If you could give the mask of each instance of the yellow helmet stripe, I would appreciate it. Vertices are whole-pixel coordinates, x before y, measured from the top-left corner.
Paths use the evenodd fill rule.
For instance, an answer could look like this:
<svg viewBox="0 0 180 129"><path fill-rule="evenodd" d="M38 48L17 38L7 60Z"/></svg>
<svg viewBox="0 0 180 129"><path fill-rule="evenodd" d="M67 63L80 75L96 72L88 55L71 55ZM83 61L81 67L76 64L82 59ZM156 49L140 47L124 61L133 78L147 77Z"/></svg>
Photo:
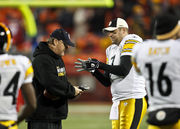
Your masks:
<svg viewBox="0 0 180 129"><path fill-rule="evenodd" d="M175 35L180 29L180 24L177 24L175 28L171 31L165 34L158 35L155 37L159 40L162 40L167 39ZM179 21L179 23L180 23L180 22Z"/></svg>
<svg viewBox="0 0 180 129"><path fill-rule="evenodd" d="M5 50L7 53L9 49L11 44L11 35L10 31L6 26L5 24L1 23L0 22L0 26L2 26L6 33L7 37L7 45L5 49Z"/></svg>

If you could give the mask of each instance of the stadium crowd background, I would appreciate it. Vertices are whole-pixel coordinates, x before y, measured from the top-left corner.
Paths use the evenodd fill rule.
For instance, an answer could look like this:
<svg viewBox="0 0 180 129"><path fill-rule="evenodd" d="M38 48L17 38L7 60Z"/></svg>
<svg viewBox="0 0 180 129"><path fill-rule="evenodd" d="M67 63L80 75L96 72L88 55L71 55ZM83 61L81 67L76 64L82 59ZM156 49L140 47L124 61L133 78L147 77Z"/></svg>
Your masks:
<svg viewBox="0 0 180 129"><path fill-rule="evenodd" d="M33 60L32 54L39 41L46 40L51 32L57 28L62 27L71 34L71 37L76 44L76 49L72 48L68 50L68 54L63 57L66 65L67 74L69 74L72 83L79 85L86 85L91 87L91 90L85 94L75 101L100 101L109 102L111 101L111 97L109 89L104 87L92 77L90 76L88 72L82 72L78 73L74 68L74 63L77 58L87 59L89 57L93 57L105 63L105 50L111 43L110 39L103 35L101 29L108 25L106 24L111 20L117 17L120 17L126 20L130 27L129 33L135 33L145 39L149 38L153 38L153 29L154 19L157 14L162 13L166 10L170 10L180 16L180 0L114 0L114 8L31 8L35 18L37 26L38 34L34 37L27 36L24 25L24 20L20 11L16 8L0 8L0 22L4 22L12 31L13 37L13 41L12 52L16 52L21 53L28 56Z"/></svg>

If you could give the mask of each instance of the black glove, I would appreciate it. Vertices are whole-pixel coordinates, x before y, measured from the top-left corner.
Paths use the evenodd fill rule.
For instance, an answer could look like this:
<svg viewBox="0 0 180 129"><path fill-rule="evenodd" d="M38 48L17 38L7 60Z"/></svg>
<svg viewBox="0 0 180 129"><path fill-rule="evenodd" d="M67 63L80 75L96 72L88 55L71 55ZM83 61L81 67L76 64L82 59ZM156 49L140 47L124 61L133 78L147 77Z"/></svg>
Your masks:
<svg viewBox="0 0 180 129"><path fill-rule="evenodd" d="M96 59L89 58L88 60L89 62L89 67L92 69L98 69L99 67L100 62Z"/></svg>
<svg viewBox="0 0 180 129"><path fill-rule="evenodd" d="M80 62L75 62L76 66L75 64L75 68L82 68L77 70L78 72L82 71L86 71L85 70L90 72L94 72L95 70L95 69L99 68L99 61L97 59L93 59L89 58L88 60L76 59Z"/></svg>

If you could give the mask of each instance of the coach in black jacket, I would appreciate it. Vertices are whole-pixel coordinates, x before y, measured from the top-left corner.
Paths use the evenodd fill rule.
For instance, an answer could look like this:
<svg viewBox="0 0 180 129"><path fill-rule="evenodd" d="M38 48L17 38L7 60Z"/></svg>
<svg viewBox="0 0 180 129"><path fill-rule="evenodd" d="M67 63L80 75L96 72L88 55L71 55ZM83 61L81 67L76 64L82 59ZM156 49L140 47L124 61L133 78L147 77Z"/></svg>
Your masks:
<svg viewBox="0 0 180 129"><path fill-rule="evenodd" d="M35 57L32 63L33 63L34 73L33 84L35 88L37 99L37 109L33 115L29 118L27 119L28 123L28 129L61 129L61 120L67 118L68 108L68 99L71 99L80 94L83 91L76 86L73 86L68 82L66 74L65 67L64 63L61 57L62 56L64 55L64 51L69 47L67 46L74 46L74 45L70 40L68 34L65 30L61 29L57 29L51 34L49 39L48 42L40 42L33 55Z"/></svg>

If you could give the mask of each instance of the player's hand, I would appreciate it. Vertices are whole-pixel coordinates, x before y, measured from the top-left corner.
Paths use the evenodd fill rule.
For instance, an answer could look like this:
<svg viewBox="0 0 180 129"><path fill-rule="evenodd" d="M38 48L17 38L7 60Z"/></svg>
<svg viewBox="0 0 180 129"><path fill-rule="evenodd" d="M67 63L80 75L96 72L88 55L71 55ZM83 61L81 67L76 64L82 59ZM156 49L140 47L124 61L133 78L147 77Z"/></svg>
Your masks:
<svg viewBox="0 0 180 129"><path fill-rule="evenodd" d="M100 65L100 63L97 59L91 58L88 59L90 64L91 68L96 69L98 69Z"/></svg>
<svg viewBox="0 0 180 129"><path fill-rule="evenodd" d="M97 59L93 59L89 58L88 60L76 59L79 61L74 63L76 64L75 67L76 68L81 68L77 70L77 72L84 71L94 72L96 68L97 69L99 66L99 61Z"/></svg>

